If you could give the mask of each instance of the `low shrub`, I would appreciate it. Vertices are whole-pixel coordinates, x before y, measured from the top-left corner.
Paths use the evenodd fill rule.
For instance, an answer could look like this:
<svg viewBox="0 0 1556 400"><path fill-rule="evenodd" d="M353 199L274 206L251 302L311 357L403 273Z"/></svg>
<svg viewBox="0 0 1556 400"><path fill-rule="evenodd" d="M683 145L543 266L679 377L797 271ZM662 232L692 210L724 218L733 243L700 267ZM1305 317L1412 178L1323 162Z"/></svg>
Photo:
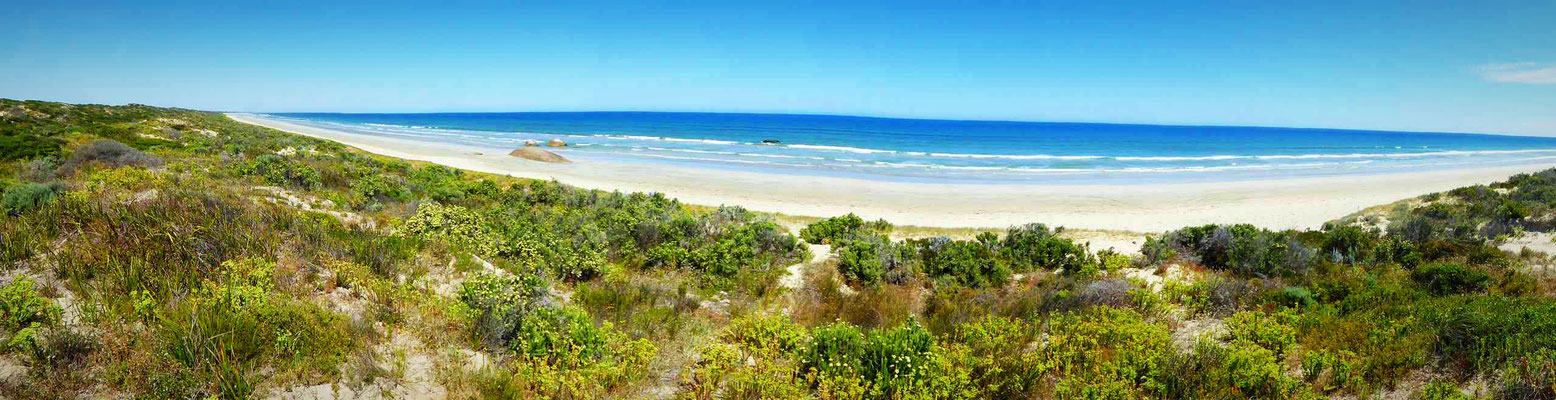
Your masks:
<svg viewBox="0 0 1556 400"><path fill-rule="evenodd" d="M1133 304L1133 299L1131 295L1134 285L1127 280L1121 279L1106 279L1092 282L1088 284L1075 295L1074 299L1082 304L1090 306L1107 306L1115 308L1126 308Z"/></svg>
<svg viewBox="0 0 1556 400"><path fill-rule="evenodd" d="M1424 288L1433 293L1442 295L1480 292L1486 290L1491 278L1484 272L1451 264L1437 264L1420 267L1411 273L1411 277Z"/></svg>
<svg viewBox="0 0 1556 400"><path fill-rule="evenodd" d="M915 273L911 264L914 255L909 247L891 242L888 237L877 235L870 235L838 243L840 247L836 250L839 261L839 270L847 282L869 285L873 285L883 281L894 284L905 284Z"/></svg>
<svg viewBox="0 0 1556 400"><path fill-rule="evenodd" d="M944 282L958 284L970 287L995 287L1002 286L1009 281L1012 273L1009 267L1002 258L996 256L996 253L983 243L965 241L933 240L920 246L920 255L923 260L924 272L934 279Z"/></svg>
<svg viewBox="0 0 1556 400"><path fill-rule="evenodd" d="M61 166L59 170L68 175L88 165L99 165L107 167L123 167L127 166L144 167L154 167L163 165L163 160L159 157L136 150L122 143L110 140L98 140L77 148Z"/></svg>
<svg viewBox="0 0 1556 400"><path fill-rule="evenodd" d="M1310 307L1316 303L1314 295L1311 291L1304 287L1298 286L1286 286L1273 294L1273 302L1284 307L1294 307L1300 309Z"/></svg>
<svg viewBox="0 0 1556 400"><path fill-rule="evenodd" d="M277 292L274 281L274 263L266 260L246 259L222 263L217 280L206 280L186 298L172 305L161 320L160 333L166 354L183 366L197 373L221 398L247 398L267 375L258 371L296 371L306 374L333 374L354 344L353 336L348 334L345 318L313 304Z"/></svg>
<svg viewBox="0 0 1556 400"><path fill-rule="evenodd" d="M464 207L434 203L424 203L417 207L415 213L406 219L395 231L397 235L427 237L441 239L453 244L466 247L482 255L493 255L498 251L498 241L485 223L485 219L479 214Z"/></svg>
<svg viewBox="0 0 1556 400"><path fill-rule="evenodd" d="M1000 255L1009 261L1011 269L1016 272L1023 272L1039 269L1055 270L1060 269L1070 272L1078 271L1092 261L1085 246L1057 236L1063 229L1050 230L1046 225L1034 223L1010 228L1000 242Z"/></svg>
<svg viewBox="0 0 1556 400"><path fill-rule="evenodd" d="M1458 386L1449 381L1433 380L1425 385L1417 399L1420 400L1475 400L1475 397L1463 393ZM1509 396L1505 392L1503 398L1531 398L1533 397L1515 396Z"/></svg>
<svg viewBox="0 0 1556 400"><path fill-rule="evenodd" d="M1511 363L1502 373L1502 386L1495 390L1497 398L1506 399L1549 399L1556 398L1556 350L1545 348L1527 354ZM1450 399L1467 398L1467 396L1457 397L1445 397L1438 398Z"/></svg>
<svg viewBox="0 0 1556 400"><path fill-rule="evenodd" d="M850 213L846 215L824 219L812 223L801 229L800 236L804 241L814 244L833 243L853 238L859 235L873 233L883 233L890 232L892 228L891 224L883 220L879 220L871 222L866 222L855 214Z"/></svg>
<svg viewBox="0 0 1556 400"><path fill-rule="evenodd" d="M22 184L9 187L4 190L3 198L0 198L0 205L7 214L18 215L46 205L53 200L59 194L64 191L64 186L57 182L47 184L33 183Z"/></svg>
<svg viewBox="0 0 1556 400"><path fill-rule="evenodd" d="M548 397L596 397L624 383L644 376L656 349L650 342L643 339L633 340L617 330L608 322L598 324L585 312L577 307L560 305L550 298L543 281L531 275L523 277L482 274L464 282L459 292L461 302L476 313L475 331L490 349L508 351L519 357L512 376L524 380L525 392Z"/></svg>
<svg viewBox="0 0 1556 400"><path fill-rule="evenodd" d="M240 174L257 176L263 179L267 184L314 190L322 185L322 177L318 170L309 166L294 162L285 157L277 155L264 155L239 165L237 169Z"/></svg>
<svg viewBox="0 0 1556 400"><path fill-rule="evenodd" d="M1293 325L1297 316L1290 309L1276 313L1268 313L1257 311L1240 312L1224 320L1227 331L1225 339L1232 342L1245 341L1270 350L1277 358L1281 358L1296 344L1297 330Z"/></svg>
<svg viewBox="0 0 1556 400"><path fill-rule="evenodd" d="M1150 261L1157 264L1172 261L1161 258L1167 255L1186 256L1189 260L1213 269L1231 271L1242 276L1265 277L1282 277L1303 276L1311 271L1317 260L1317 251L1300 242L1295 231L1271 231L1245 224L1228 226L1212 225L1185 228L1168 232L1159 238L1149 238L1142 249L1142 254L1147 254Z"/></svg>
<svg viewBox="0 0 1556 400"><path fill-rule="evenodd" d="M57 325L61 318L61 308L52 300L41 296L35 287L35 283L30 279L22 277L0 287L0 335L4 335L4 349L24 348L34 341L39 331L46 327Z"/></svg>
<svg viewBox="0 0 1556 400"><path fill-rule="evenodd" d="M29 135L22 135L0 134L0 162L30 159L60 155L63 141L54 138Z"/></svg>

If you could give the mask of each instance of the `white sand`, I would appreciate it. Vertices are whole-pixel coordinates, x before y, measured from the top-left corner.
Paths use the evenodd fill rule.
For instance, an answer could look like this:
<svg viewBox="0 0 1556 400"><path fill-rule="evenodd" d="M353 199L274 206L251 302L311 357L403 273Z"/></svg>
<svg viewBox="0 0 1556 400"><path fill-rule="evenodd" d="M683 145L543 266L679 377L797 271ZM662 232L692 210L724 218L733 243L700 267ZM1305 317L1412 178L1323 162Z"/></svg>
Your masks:
<svg viewBox="0 0 1556 400"><path fill-rule="evenodd" d="M753 210L812 216L833 216L852 212L868 219L883 218L899 225L946 227L1001 227L1030 222L1084 229L1107 229L1153 232L1206 223L1250 223L1270 228L1317 228L1325 222L1376 205L1462 186L1495 182L1514 174L1552 168L1556 163L1460 170L1216 183L1112 185L1044 185L936 184L880 181L860 179L755 173L620 162L541 163L508 156L509 149L431 143L357 134L299 125L246 114L228 114L233 120L333 141L385 156L431 162L463 169L522 177L555 180L578 187L629 192L660 192L690 204L742 206ZM557 153L567 157L568 149L557 149Z"/></svg>

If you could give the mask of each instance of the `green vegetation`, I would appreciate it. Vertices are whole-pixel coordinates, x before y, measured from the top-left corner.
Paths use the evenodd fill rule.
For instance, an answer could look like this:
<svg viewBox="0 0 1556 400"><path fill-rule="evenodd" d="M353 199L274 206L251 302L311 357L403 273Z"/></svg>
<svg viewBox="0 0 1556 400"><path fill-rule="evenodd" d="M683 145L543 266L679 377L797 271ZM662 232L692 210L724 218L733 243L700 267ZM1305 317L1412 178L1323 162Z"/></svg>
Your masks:
<svg viewBox="0 0 1556 400"><path fill-rule="evenodd" d="M1243 224L1188 227L1150 236L1137 257L1069 240L1061 228L1032 224L951 237L892 240L896 227L850 215L819 220L791 235L773 216L733 207L693 207L658 194L602 192L373 156L332 143L241 124L217 114L142 106L100 106L0 100L0 182L4 211L0 237L0 365L21 372L0 380L0 398L254 398L327 389L458 398L583 398L1064 399L1556 398L1556 308L1548 254L1502 251L1493 245L1524 232L1548 232L1556 209L1556 169L1410 200L1390 209L1336 221L1319 230L1269 230ZM805 243L830 244L835 261L789 267L811 258Z"/></svg>

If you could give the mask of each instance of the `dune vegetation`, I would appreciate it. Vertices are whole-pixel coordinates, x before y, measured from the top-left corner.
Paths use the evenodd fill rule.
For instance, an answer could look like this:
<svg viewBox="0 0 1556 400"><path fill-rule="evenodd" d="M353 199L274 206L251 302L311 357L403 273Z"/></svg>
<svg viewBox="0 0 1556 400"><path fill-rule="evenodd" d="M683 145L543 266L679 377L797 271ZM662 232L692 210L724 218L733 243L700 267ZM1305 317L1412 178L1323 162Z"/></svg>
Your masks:
<svg viewBox="0 0 1556 400"><path fill-rule="evenodd" d="M1193 226L1151 235L1138 255L1093 248L1038 222L966 237L892 238L893 225L846 214L799 226L743 208L691 206L658 194L602 192L377 156L330 142L242 124L215 113L134 105L111 107L0 99L0 398L438 398L1203 399L1261 398L1556 399L1556 287L1548 254L1505 244L1549 232L1556 222L1556 170L1514 176L1504 182L1429 195L1332 222L1322 229L1274 231L1248 225Z"/></svg>

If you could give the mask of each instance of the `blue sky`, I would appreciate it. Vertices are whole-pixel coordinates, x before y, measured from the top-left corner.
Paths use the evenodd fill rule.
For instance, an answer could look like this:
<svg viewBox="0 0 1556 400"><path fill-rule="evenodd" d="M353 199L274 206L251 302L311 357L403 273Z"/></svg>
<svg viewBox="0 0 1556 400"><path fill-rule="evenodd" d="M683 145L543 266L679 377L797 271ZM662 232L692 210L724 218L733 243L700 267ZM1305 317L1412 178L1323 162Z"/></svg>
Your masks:
<svg viewBox="0 0 1556 400"><path fill-rule="evenodd" d="M21 2L5 5L0 23L0 97L117 104L130 102L214 110L371 112L617 110L788 112L935 118L1315 127L1556 135L1556 1L1410 2L987 2L723 2L348 3L342 2Z"/></svg>

